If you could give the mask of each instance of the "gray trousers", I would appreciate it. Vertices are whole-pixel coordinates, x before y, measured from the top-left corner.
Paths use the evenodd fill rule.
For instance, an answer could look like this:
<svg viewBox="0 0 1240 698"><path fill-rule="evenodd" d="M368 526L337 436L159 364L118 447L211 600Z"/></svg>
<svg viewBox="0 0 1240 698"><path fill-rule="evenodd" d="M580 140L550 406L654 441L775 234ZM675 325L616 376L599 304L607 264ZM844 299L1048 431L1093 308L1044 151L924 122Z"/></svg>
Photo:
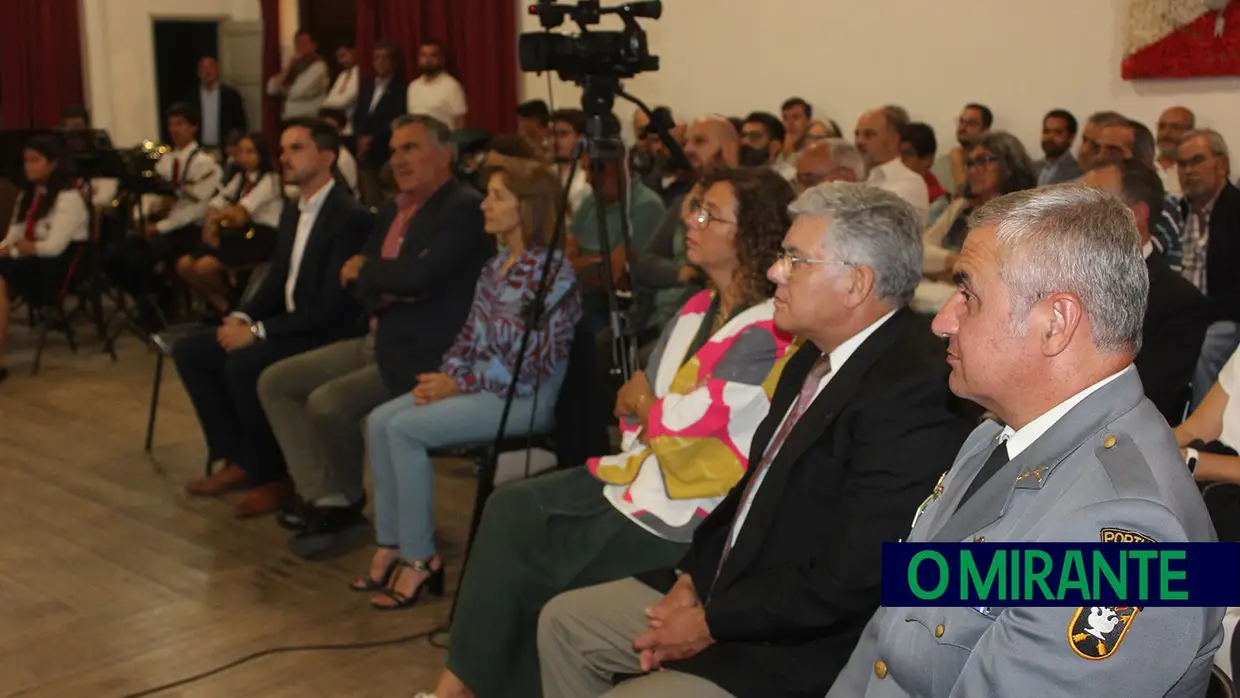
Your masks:
<svg viewBox="0 0 1240 698"><path fill-rule="evenodd" d="M733 698L730 694L706 679L675 671L660 671L627 681L613 688L614 677L618 674L641 674L640 656L632 647L633 638L649 629L643 610L657 603L663 598L660 593L633 578L562 593L544 607L539 620L538 647L545 698L639 698Z"/></svg>
<svg viewBox="0 0 1240 698"><path fill-rule="evenodd" d="M289 472L300 495L307 501L340 493L351 502L359 501L364 493L364 419L371 410L391 398L378 373L370 337L340 341L275 363L262 373L258 382L259 398L285 457Z"/></svg>

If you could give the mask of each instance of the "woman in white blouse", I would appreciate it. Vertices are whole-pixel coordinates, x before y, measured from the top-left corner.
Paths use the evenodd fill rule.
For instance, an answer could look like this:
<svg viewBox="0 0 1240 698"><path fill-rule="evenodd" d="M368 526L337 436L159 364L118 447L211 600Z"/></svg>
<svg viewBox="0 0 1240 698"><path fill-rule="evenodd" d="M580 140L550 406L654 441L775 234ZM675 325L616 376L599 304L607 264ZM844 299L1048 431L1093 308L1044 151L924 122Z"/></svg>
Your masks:
<svg viewBox="0 0 1240 698"><path fill-rule="evenodd" d="M241 138L237 144L236 155L237 171L210 202L204 224L201 242L176 262L177 273L195 294L207 300L213 309L222 314L227 312L230 284L227 277L230 270L267 261L271 256L276 238L276 230L284 205L283 193L279 177L274 170L267 142L260 133L252 133Z"/></svg>
<svg viewBox="0 0 1240 698"><path fill-rule="evenodd" d="M89 215L84 195L72 185L63 144L53 136L41 135L30 138L23 150L24 175L28 183L18 198L14 215L5 237L0 244L0 381L9 374L3 363L3 346L8 333L11 311L11 298L22 296L32 308L54 303L72 263L71 243L89 239Z"/></svg>

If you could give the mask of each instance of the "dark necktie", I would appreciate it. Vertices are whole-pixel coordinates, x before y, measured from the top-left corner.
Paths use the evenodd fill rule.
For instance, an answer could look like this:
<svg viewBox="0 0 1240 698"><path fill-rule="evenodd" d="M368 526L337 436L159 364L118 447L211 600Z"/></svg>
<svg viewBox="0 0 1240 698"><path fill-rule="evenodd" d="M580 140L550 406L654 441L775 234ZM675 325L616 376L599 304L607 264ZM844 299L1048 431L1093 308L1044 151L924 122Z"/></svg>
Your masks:
<svg viewBox="0 0 1240 698"><path fill-rule="evenodd" d="M957 512L971 496L978 490L999 470L1008 463L1009 459L1006 440L1003 440L994 450L967 488L957 507Z"/></svg>
<svg viewBox="0 0 1240 698"><path fill-rule="evenodd" d="M824 377L832 371L828 354L822 354L814 363L804 381L798 396L779 429L769 442L757 467L744 488L722 552L716 572L717 577L732 548L733 540L737 535L735 530L742 512L749 514L744 510L754 494L754 489L762 474L769 466L786 440L793 428L812 403L817 394L819 385Z"/></svg>

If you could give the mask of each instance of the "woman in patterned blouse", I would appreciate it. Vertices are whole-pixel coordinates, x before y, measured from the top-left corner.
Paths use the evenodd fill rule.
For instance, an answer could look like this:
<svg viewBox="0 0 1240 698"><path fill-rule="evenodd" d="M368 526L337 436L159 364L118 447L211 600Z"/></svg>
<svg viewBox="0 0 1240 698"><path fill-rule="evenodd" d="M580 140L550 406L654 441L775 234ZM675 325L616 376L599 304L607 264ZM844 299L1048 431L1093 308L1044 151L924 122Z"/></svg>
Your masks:
<svg viewBox="0 0 1240 698"><path fill-rule="evenodd" d="M645 370L636 372L619 392L615 410L622 429L621 451L577 467L503 486L488 501L458 596L446 665L430 698L534 698L542 695L536 643L537 620L544 603L563 591L621 579L643 571L671 566L684 556L694 531L746 472L752 436L767 414L773 389L794 346L792 337L774 327L773 285L765 274L775 261L790 221L788 207L794 197L790 184L768 167L711 171L702 176L683 210L688 260L710 281L709 288L691 297L666 325Z"/></svg>
<svg viewBox="0 0 1240 698"><path fill-rule="evenodd" d="M555 403L581 306L571 265L564 262L562 251L555 251L551 267L554 277L547 301L549 311L531 337L519 376L512 376L525 327L525 308L538 289L556 218L560 189L557 177L543 167L515 161L498 164L486 172L487 195L482 204L486 230L500 239L502 251L482 270L471 311L439 373L420 375L411 396L401 396L378 407L366 419L368 446L375 501L375 521L378 546L367 574L351 584L354 590L372 592L371 605L380 610L402 609L415 603L423 586L442 595L443 568L434 543L432 488L433 471L428 449L494 438L509 385L515 378L518 390L504 433L520 436L532 425L536 433L551 429Z"/></svg>

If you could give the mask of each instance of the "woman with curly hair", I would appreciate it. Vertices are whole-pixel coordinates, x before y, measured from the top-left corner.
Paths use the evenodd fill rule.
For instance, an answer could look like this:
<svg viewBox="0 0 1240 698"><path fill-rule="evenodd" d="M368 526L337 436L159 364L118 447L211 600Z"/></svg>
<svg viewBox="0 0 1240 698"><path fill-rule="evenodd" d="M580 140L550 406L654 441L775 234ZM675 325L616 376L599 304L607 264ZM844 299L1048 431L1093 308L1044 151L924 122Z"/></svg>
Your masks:
<svg viewBox="0 0 1240 698"><path fill-rule="evenodd" d="M433 697L541 697L536 641L537 621L542 605L563 591L614 580L677 562L688 548L694 531L747 471L749 440L768 412L771 394L793 346L793 338L774 328L773 286L764 275L776 258L790 221L788 207L794 197L790 185L772 170L755 168L709 171L693 191L685 211L687 258L711 283L691 299L666 326L645 371L639 371L620 389L615 408L622 429L621 452L572 469L499 488L488 503L459 593L447 661Z"/></svg>

